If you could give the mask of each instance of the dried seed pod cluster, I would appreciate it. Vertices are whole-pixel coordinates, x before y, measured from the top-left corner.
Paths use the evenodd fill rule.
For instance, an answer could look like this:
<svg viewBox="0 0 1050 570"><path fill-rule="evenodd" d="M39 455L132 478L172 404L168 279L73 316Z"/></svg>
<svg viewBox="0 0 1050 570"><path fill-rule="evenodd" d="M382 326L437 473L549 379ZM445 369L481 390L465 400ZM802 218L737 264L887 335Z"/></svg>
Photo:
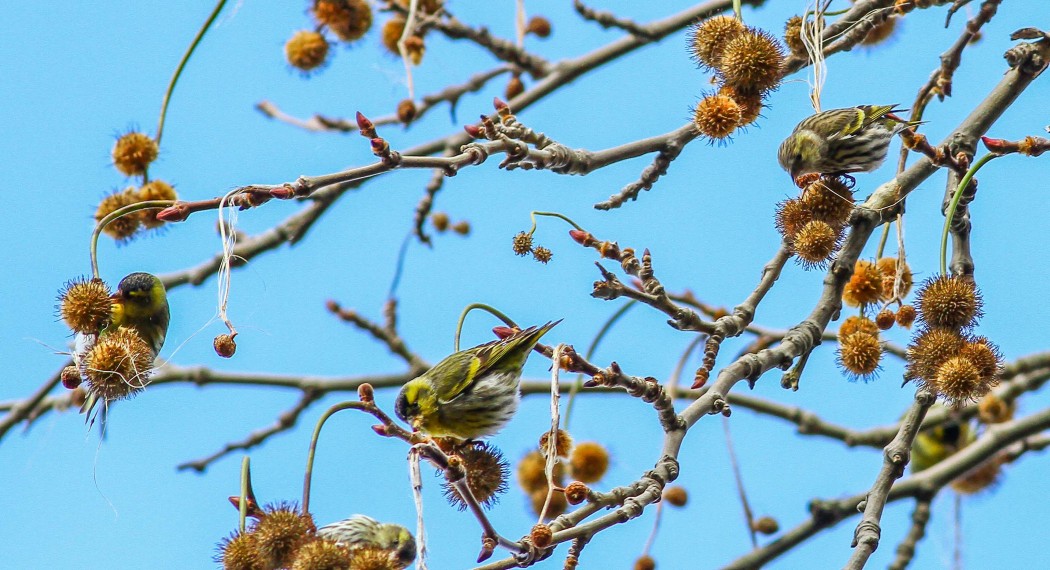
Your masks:
<svg viewBox="0 0 1050 570"><path fill-rule="evenodd" d="M554 486L559 489L564 488L564 492L554 492L551 496L546 516L552 518L563 513L569 504L578 504L586 499L587 491L587 484L598 482L607 471L610 460L609 454L605 447L599 443L590 441L574 443L566 430L559 430L556 442L553 475ZM547 462L546 451L549 447L547 440L549 434L545 432L539 448L526 454L517 466L517 477L519 485L529 497L534 512L539 515L548 497L549 486L545 470ZM567 487L565 483L566 474L576 480Z"/></svg>
<svg viewBox="0 0 1050 570"><path fill-rule="evenodd" d="M882 347L879 337L879 328L875 322L863 316L851 316L844 321L839 330L838 335L839 347L837 353L838 365L853 379L861 379L867 381L873 378L879 367L882 355Z"/></svg>
<svg viewBox="0 0 1050 570"><path fill-rule="evenodd" d="M455 447L454 454L461 461L465 471L467 483L472 495L484 508L489 508L498 503L500 496L508 489L509 464L499 449L485 442L477 441ZM468 505L454 485L447 481L442 483L446 500L460 510L466 509Z"/></svg>
<svg viewBox="0 0 1050 570"><path fill-rule="evenodd" d="M95 216L96 222L100 222L106 217L120 209L141 202L157 200L173 201L179 199L175 190L169 183L162 180L153 180L137 188L131 186L108 195L102 199L96 209ZM124 214L109 222L101 231L119 242L126 242L141 234L143 231L155 229L163 226L165 222L156 218L157 209L142 209Z"/></svg>
<svg viewBox="0 0 1050 570"><path fill-rule="evenodd" d="M777 229L791 247L799 262L806 268L824 268L841 245L846 224L854 205L853 190L839 178L822 176L805 187L800 196L780 202L777 206L774 222Z"/></svg>

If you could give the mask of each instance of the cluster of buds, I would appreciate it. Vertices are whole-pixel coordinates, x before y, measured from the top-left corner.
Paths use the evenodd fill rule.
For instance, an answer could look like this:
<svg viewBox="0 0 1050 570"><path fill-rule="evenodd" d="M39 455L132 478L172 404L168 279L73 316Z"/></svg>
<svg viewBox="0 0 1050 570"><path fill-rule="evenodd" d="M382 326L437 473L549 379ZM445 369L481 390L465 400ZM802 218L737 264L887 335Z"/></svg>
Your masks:
<svg viewBox="0 0 1050 570"><path fill-rule="evenodd" d="M800 196L783 201L777 205L775 217L776 228L791 247L799 262L806 268L824 268L841 246L848 220L854 206L853 189L838 177L820 176L806 185Z"/></svg>
<svg viewBox="0 0 1050 570"><path fill-rule="evenodd" d="M982 314L982 300L972 278L942 275L929 278L919 289L916 300L918 319L922 326L907 348L905 380L912 380L943 397L945 401L954 406L981 399L998 383L1002 365L1002 356L997 346L985 337L973 335L971 331Z"/></svg>
<svg viewBox="0 0 1050 570"><path fill-rule="evenodd" d="M759 117L764 97L779 86L783 73L784 49L773 36L761 30L745 26L740 20L729 16L716 16L695 24L691 30L689 46L693 58L700 66L715 71L719 88L716 93L705 96L696 106L693 121L698 131L714 140L724 140L738 128L751 124Z"/></svg>

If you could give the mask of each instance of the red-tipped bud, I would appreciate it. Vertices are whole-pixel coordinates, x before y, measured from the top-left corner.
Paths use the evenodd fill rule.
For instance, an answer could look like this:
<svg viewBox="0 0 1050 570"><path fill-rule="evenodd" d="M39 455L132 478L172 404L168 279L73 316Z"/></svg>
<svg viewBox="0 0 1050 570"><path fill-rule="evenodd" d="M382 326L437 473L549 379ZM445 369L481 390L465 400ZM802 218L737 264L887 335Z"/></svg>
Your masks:
<svg viewBox="0 0 1050 570"><path fill-rule="evenodd" d="M370 142L373 154L380 156L385 155L389 153L389 144L382 138L376 137L372 138Z"/></svg>
<svg viewBox="0 0 1050 570"><path fill-rule="evenodd" d="M569 234L572 239L583 246L589 246L594 243L595 239L589 232L574 229L569 231Z"/></svg>
<svg viewBox="0 0 1050 570"><path fill-rule="evenodd" d="M504 326L497 326L492 329L492 332L501 340L506 338L512 335L515 331L513 328Z"/></svg>
<svg viewBox="0 0 1050 570"><path fill-rule="evenodd" d="M374 125L371 121L360 112L356 112L356 121L362 135L368 138L374 138L377 136Z"/></svg>
<svg viewBox="0 0 1050 570"><path fill-rule="evenodd" d="M465 132L474 139L478 139L483 137L482 130L477 125L469 124L464 126Z"/></svg>
<svg viewBox="0 0 1050 570"><path fill-rule="evenodd" d="M271 189L269 193L271 197L278 199L290 199L295 196L295 192L293 188L289 185L284 185L277 188Z"/></svg>
<svg viewBox="0 0 1050 570"><path fill-rule="evenodd" d="M370 383L362 383L358 388L358 395L360 400L365 403L374 403L374 390Z"/></svg>
<svg viewBox="0 0 1050 570"><path fill-rule="evenodd" d="M508 104L497 97L493 97L493 103L494 107L497 112L501 112L509 109Z"/></svg>
<svg viewBox="0 0 1050 570"><path fill-rule="evenodd" d="M1009 141L1002 139L997 139L985 136L981 136L981 140L989 151L998 154L1005 154L1009 152Z"/></svg>
<svg viewBox="0 0 1050 570"><path fill-rule="evenodd" d="M190 210L185 203L179 202L174 205L164 209L157 213L155 217L158 220L166 222L180 222L186 220L190 214Z"/></svg>
<svg viewBox="0 0 1050 570"><path fill-rule="evenodd" d="M386 425L382 424L376 424L371 426L371 429L380 436L389 437L390 435L389 431Z"/></svg>

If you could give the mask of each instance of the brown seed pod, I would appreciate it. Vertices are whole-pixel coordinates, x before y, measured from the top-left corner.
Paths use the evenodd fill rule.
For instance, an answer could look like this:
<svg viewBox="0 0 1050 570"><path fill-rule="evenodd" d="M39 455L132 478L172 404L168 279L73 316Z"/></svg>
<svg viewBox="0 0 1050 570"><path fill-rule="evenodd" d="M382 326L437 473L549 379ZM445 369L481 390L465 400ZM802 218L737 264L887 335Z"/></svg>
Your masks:
<svg viewBox="0 0 1050 570"><path fill-rule="evenodd" d="M922 331L916 335L906 350L906 359L907 363L904 378L910 380L919 380L922 386L932 383L941 364L949 358L957 355L966 342L959 332L953 329L945 328L930 328Z"/></svg>
<svg viewBox="0 0 1050 570"><path fill-rule="evenodd" d="M564 494L568 503L572 505L577 505L586 500L589 493L589 489L586 484L580 481L574 481L567 486L564 491Z"/></svg>
<svg viewBox="0 0 1050 570"><path fill-rule="evenodd" d="M547 264L551 260L553 255L551 250L545 247L541 246L536 246L533 251L533 256L535 260L543 264Z"/></svg>
<svg viewBox="0 0 1050 570"><path fill-rule="evenodd" d="M677 485L666 487L663 493L663 499L669 504L676 507L684 507L688 501L688 493L684 487Z"/></svg>
<svg viewBox="0 0 1050 570"><path fill-rule="evenodd" d="M585 483L594 483L603 477L608 468L610 459L608 451L598 442L581 442L574 447L570 459L570 472L573 477Z"/></svg>
<svg viewBox="0 0 1050 570"><path fill-rule="evenodd" d="M224 569L231 570L255 570L264 568L264 562L258 551L254 533L246 532L235 532L230 536L223 539L218 546L218 553L214 556L214 561L221 564Z"/></svg>
<svg viewBox="0 0 1050 570"><path fill-rule="evenodd" d="M258 553L268 568L278 568L290 566L300 548L312 540L316 532L316 528L310 514L301 514L296 506L286 503L267 506L262 517L254 527L252 533L255 537Z"/></svg>
<svg viewBox="0 0 1050 570"><path fill-rule="evenodd" d="M891 15L886 19L873 27L860 42L860 46L871 47L884 43L891 38L896 30L898 17Z"/></svg>
<svg viewBox="0 0 1050 570"><path fill-rule="evenodd" d="M406 21L403 16L397 15L384 23L381 32L381 41L384 47L391 53L400 57L398 43L404 32Z"/></svg>
<svg viewBox="0 0 1050 570"><path fill-rule="evenodd" d="M530 18L526 25L525 33L534 35L541 38L546 38L550 36L552 29L551 22L545 17L537 15Z"/></svg>
<svg viewBox="0 0 1050 570"><path fill-rule="evenodd" d="M537 491L541 491L546 492L548 485L545 473L545 458L538 450L534 450L525 455L519 463L517 467L517 475L518 483L525 492L530 494ZM556 479L560 478L564 469L560 464L556 464L554 472Z"/></svg>
<svg viewBox="0 0 1050 570"><path fill-rule="evenodd" d="M877 337L863 332L855 332L840 339L839 348L837 352L839 365L849 375L851 380L861 379L865 381L871 380L878 369L882 354L882 347Z"/></svg>
<svg viewBox="0 0 1050 570"><path fill-rule="evenodd" d="M216 353L221 357L226 358L230 358L235 354L237 347L234 334L220 334L215 337L213 341L213 347Z"/></svg>
<svg viewBox="0 0 1050 570"><path fill-rule="evenodd" d="M643 555L636 559L633 566L633 570L656 570L656 564L655 560L651 557L647 555Z"/></svg>
<svg viewBox="0 0 1050 570"><path fill-rule="evenodd" d="M153 369L154 356L150 348L134 329L119 327L116 331L108 332L100 338L87 354L84 363L84 373L89 383L87 391L107 402L131 397L135 393L145 388Z"/></svg>
<svg viewBox="0 0 1050 570"><path fill-rule="evenodd" d="M437 232L443 232L448 229L450 222L448 214L443 212L433 212L430 217L431 223Z"/></svg>
<svg viewBox="0 0 1050 570"><path fill-rule="evenodd" d="M118 241L125 242L131 239L142 226L142 215L138 212L133 212L122 216L109 222L102 231L107 235ZM136 188L130 187L124 190L115 192L107 196L100 202L95 214L95 222L100 222L108 215L124 207L137 202L136 195Z"/></svg>
<svg viewBox="0 0 1050 570"><path fill-rule="evenodd" d="M315 0L312 9L315 18L319 24L326 26L342 41L349 42L360 39L370 29L373 19L372 8L366 0Z"/></svg>
<svg viewBox="0 0 1050 570"><path fill-rule="evenodd" d="M944 361L938 368L933 380L933 385L938 393L942 395L947 403L955 407L977 400L989 392L991 386L982 380L979 369L967 358L960 356L953 356Z"/></svg>
<svg viewBox="0 0 1050 570"><path fill-rule="evenodd" d="M412 122L417 117L417 108L414 102L410 99L404 99L399 102L396 109L396 113L399 121L406 125Z"/></svg>
<svg viewBox="0 0 1050 570"><path fill-rule="evenodd" d="M802 199L803 205L812 213L813 219L824 221L833 227L839 227L845 225L854 207L853 191L837 177L822 176L814 182L808 185L803 192Z"/></svg>
<svg viewBox="0 0 1050 570"><path fill-rule="evenodd" d="M753 521L752 527L757 533L768 536L774 534L779 531L779 524L777 520L770 516L763 516Z"/></svg>
<svg viewBox="0 0 1050 570"><path fill-rule="evenodd" d="M775 226L778 231L785 239L792 240L802 228L808 223L813 220L812 212L804 205L801 199L797 198L790 198L777 204L775 211Z"/></svg>
<svg viewBox="0 0 1050 570"><path fill-rule="evenodd" d="M981 399L978 406L978 416L981 422L988 425L1007 422L1013 419L1015 408L1015 401L1008 401L1004 400L994 393L990 392Z"/></svg>
<svg viewBox="0 0 1050 570"><path fill-rule="evenodd" d="M470 224L467 220L462 220L455 223L451 226L452 231L460 235L466 236L470 234L471 228Z"/></svg>
<svg viewBox="0 0 1050 570"><path fill-rule="evenodd" d="M937 327L962 328L973 326L982 315L982 302L980 294L972 280L954 276L933 276L926 280L919 289L916 296L916 302L919 320L927 325Z"/></svg>
<svg viewBox="0 0 1050 570"><path fill-rule="evenodd" d="M803 20L801 16L795 15L788 19L785 24L784 41L792 55L801 56L805 56L807 52L805 44L802 39L801 35L803 24Z"/></svg>
<svg viewBox="0 0 1050 570"><path fill-rule="evenodd" d="M719 75L726 85L730 85L745 92L764 93L776 88L779 84L782 77L782 67L784 60L784 51L779 41L766 31L750 28L738 35L726 44L718 67Z"/></svg>
<svg viewBox="0 0 1050 570"><path fill-rule="evenodd" d="M862 332L871 336L877 337L879 333L879 328L875 322L863 316L858 315L854 315L847 318L840 326L837 336L840 341L845 337L856 332Z"/></svg>
<svg viewBox="0 0 1050 570"><path fill-rule="evenodd" d="M895 294L896 275L898 267L898 259L894 257L883 257L878 260L876 264L882 276L882 290L879 298L884 301L891 301L897 299L902 299L907 296L910 291L913 284L913 277L910 269L907 263L903 263L902 273L900 283L900 290Z"/></svg>
<svg viewBox="0 0 1050 570"><path fill-rule="evenodd" d="M694 124L700 133L715 140L723 140L731 135L740 123L743 115L740 106L732 98L722 95L715 94L704 97L696 106L693 119Z"/></svg>
<svg viewBox="0 0 1050 570"><path fill-rule="evenodd" d="M313 540L303 545L297 552L290 570L332 570L352 568L352 562L359 554L355 551L352 555L350 550L328 540ZM377 548L382 552L382 561L386 566L373 566L374 568L386 570L395 568L390 563L390 553Z"/></svg>
<svg viewBox="0 0 1050 570"><path fill-rule="evenodd" d="M896 323L896 317L893 311L887 307L879 311L875 320L877 327L881 330L888 330Z"/></svg>
<svg viewBox="0 0 1050 570"><path fill-rule="evenodd" d="M70 365L63 368L60 374L60 379L63 387L69 390L74 390L81 384L82 378L79 370L75 365Z"/></svg>
<svg viewBox="0 0 1050 570"><path fill-rule="evenodd" d="M822 268L831 260L832 256L841 246L843 235L841 227L837 229L823 221L815 220L804 225L795 236L792 245L800 263L807 269Z"/></svg>
<svg viewBox="0 0 1050 570"><path fill-rule="evenodd" d="M405 39L405 48L408 59L412 64L417 66L420 65L425 53L425 43L423 37L416 35L412 35Z"/></svg>
<svg viewBox="0 0 1050 570"><path fill-rule="evenodd" d="M729 97L735 101L740 108L741 116L738 126L742 127L753 123L759 118L763 105L762 94L744 92L728 85L724 85L719 88L718 94Z"/></svg>
<svg viewBox="0 0 1050 570"><path fill-rule="evenodd" d="M573 445L573 441L571 436L566 430L560 429L556 432L555 445L555 453L557 457L567 458ZM539 440L539 450L546 456L549 452L550 448L549 444L550 436L550 431L543 433Z"/></svg>
<svg viewBox="0 0 1050 570"><path fill-rule="evenodd" d="M523 231L514 236L512 242L512 249L515 254L519 256L524 256L529 254L532 250L532 235Z"/></svg>
<svg viewBox="0 0 1050 570"><path fill-rule="evenodd" d="M520 74L514 74L508 81L504 93L505 97L508 101L524 92L525 88L524 84L520 77Z"/></svg>
<svg viewBox="0 0 1050 570"><path fill-rule="evenodd" d="M139 188L136 193L135 197L135 201L167 200L172 201L179 199L175 190L169 183L162 180L152 180ZM154 229L164 225L165 222L157 219L155 215L159 210L142 210L140 218L143 227L147 229Z"/></svg>
<svg viewBox="0 0 1050 570"><path fill-rule="evenodd" d="M100 279L95 278L88 280L81 277L67 282L59 296L59 312L63 320L72 331L79 333L96 334L102 330L110 319L112 308L111 292L106 284Z"/></svg>
<svg viewBox="0 0 1050 570"><path fill-rule="evenodd" d="M532 544L539 548L544 548L550 545L553 532L550 526L542 523L538 523L531 528L530 537Z"/></svg>
<svg viewBox="0 0 1050 570"><path fill-rule="evenodd" d="M568 504L567 500L564 494L559 492L555 492L550 495L550 503L548 506L545 519L549 520L561 515L567 510ZM530 492L530 501L533 511L537 516L540 515L548 495L547 489Z"/></svg>
<svg viewBox="0 0 1050 570"><path fill-rule="evenodd" d="M916 318L917 314L915 308L909 304L901 306L897 311L896 316L897 324L905 328L910 328Z"/></svg>
<svg viewBox="0 0 1050 570"><path fill-rule="evenodd" d="M119 137L112 151L112 157L114 165L119 171L127 176L140 175L144 173L149 165L156 159L159 153L159 148L156 141L143 133L133 131Z"/></svg>
<svg viewBox="0 0 1050 570"><path fill-rule="evenodd" d="M970 339L960 350L959 355L969 359L977 368L982 380L993 385L998 384L998 378L1002 371L1003 365L1003 357L998 347L984 336L978 336Z"/></svg>
<svg viewBox="0 0 1050 570"><path fill-rule="evenodd" d="M952 489L961 494L975 494L982 491L994 489L1000 481L1002 458L998 456L993 456L951 482Z"/></svg>
<svg viewBox="0 0 1050 570"><path fill-rule="evenodd" d="M882 290L882 277L875 263L867 260L857 260L853 274L843 290L843 300L847 305L855 307L871 304L878 301Z"/></svg>
<svg viewBox="0 0 1050 570"><path fill-rule="evenodd" d="M472 495L484 508L489 508L498 503L500 495L508 489L509 465L498 448L483 442L474 442L456 451L456 456L460 458L466 471L466 479ZM443 485L446 499L460 510L466 509L467 505L453 485L445 481Z"/></svg>
<svg viewBox="0 0 1050 570"><path fill-rule="evenodd" d="M746 27L734 17L719 15L700 22L692 26L689 33L689 50L698 65L714 69L720 66L723 52L728 42L744 32Z"/></svg>
<svg viewBox="0 0 1050 570"><path fill-rule="evenodd" d="M303 72L308 72L316 69L325 64L328 55L329 47L328 42L321 33L309 30L300 30L294 34L285 45L285 55L289 64Z"/></svg>

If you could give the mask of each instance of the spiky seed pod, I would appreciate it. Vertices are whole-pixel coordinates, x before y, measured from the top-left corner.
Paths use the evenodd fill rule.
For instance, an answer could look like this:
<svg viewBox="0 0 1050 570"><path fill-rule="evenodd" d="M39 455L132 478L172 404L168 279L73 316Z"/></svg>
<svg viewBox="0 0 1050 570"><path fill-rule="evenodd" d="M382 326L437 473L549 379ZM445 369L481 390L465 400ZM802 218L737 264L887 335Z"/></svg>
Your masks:
<svg viewBox="0 0 1050 570"><path fill-rule="evenodd" d="M423 37L416 35L412 35L405 39L405 49L409 60L412 64L417 66L420 65L425 53L425 43Z"/></svg>
<svg viewBox="0 0 1050 570"><path fill-rule="evenodd" d="M779 84L782 77L782 67L784 60L784 50L777 39L765 31L749 28L727 43L722 54L719 70L719 75L726 84L746 92L764 93L776 88Z"/></svg>
<svg viewBox="0 0 1050 570"><path fill-rule="evenodd" d="M910 380L921 380L920 384L925 385L933 381L940 365L949 358L957 355L966 342L957 330L946 328L933 328L924 330L917 335L908 346L906 352L906 359L907 363L904 378Z"/></svg>
<svg viewBox="0 0 1050 570"><path fill-rule="evenodd" d="M222 564L223 570L263 570L267 567L258 552L254 534L250 533L236 532L229 537L223 539L218 546L218 551L214 558L215 562Z"/></svg>
<svg viewBox="0 0 1050 570"><path fill-rule="evenodd" d="M412 99L404 99L399 102L396 109L396 113L399 121L406 125L412 122L416 118L418 110Z"/></svg>
<svg viewBox="0 0 1050 570"><path fill-rule="evenodd" d="M448 214L444 212L433 212L430 217L431 223L437 232L443 232L448 229L450 222Z"/></svg>
<svg viewBox="0 0 1050 570"><path fill-rule="evenodd" d="M417 4L417 9L421 11L424 14L434 14L443 7L443 0L420 0ZM411 0L394 0L394 4L406 11L409 9Z"/></svg>
<svg viewBox="0 0 1050 570"><path fill-rule="evenodd" d="M991 391L981 399L978 405L978 417L982 423L988 425L1007 422L1013 419L1015 408L1014 401L1007 402Z"/></svg>
<svg viewBox="0 0 1050 570"><path fill-rule="evenodd" d="M896 30L897 24L897 17L892 15L871 29L860 42L860 45L870 47L884 43L893 35Z"/></svg>
<svg viewBox="0 0 1050 570"><path fill-rule="evenodd" d="M398 43L404 32L406 21L403 16L397 15L385 22L381 31L381 41L384 47L391 53L400 57Z"/></svg>
<svg viewBox="0 0 1050 570"><path fill-rule="evenodd" d="M792 55L803 56L807 53L805 44L802 39L801 35L803 24L803 20L801 16L795 15L788 19L785 24L784 33L784 42Z"/></svg>
<svg viewBox="0 0 1050 570"><path fill-rule="evenodd" d="M570 459L570 472L573 477L585 483L591 483L601 480L608 468L610 459L609 454L603 445L597 442L581 442L574 447Z"/></svg>
<svg viewBox="0 0 1050 570"><path fill-rule="evenodd" d="M777 520L770 516L763 516L753 521L752 525L755 532L766 536L774 534L779 531L779 524Z"/></svg>
<svg viewBox="0 0 1050 570"><path fill-rule="evenodd" d="M997 346L985 337L979 336L971 339L960 350L959 355L969 359L977 368L982 380L994 385L998 383L998 378L1003 368L1003 357Z"/></svg>
<svg viewBox="0 0 1050 570"><path fill-rule="evenodd" d="M499 496L508 489L509 464L497 448L484 442L475 442L457 451L457 455L463 463L465 469L468 486L475 499L485 508L489 508L495 505L499 500ZM443 485L446 499L461 511L467 508L467 504L453 485L445 481Z"/></svg>
<svg viewBox="0 0 1050 570"><path fill-rule="evenodd" d="M81 384L82 378L79 370L75 365L70 365L63 368L60 374L60 379L63 387L69 390L74 390Z"/></svg>
<svg viewBox="0 0 1050 570"><path fill-rule="evenodd" d="M715 94L704 97L696 106L693 119L694 124L700 133L715 140L723 140L733 133L741 121L742 113L740 106L732 98L722 95Z"/></svg>
<svg viewBox="0 0 1050 570"><path fill-rule="evenodd" d="M894 325L896 320L894 312L888 307L879 311L879 312L876 316L875 320L877 327L881 330L888 330Z"/></svg>
<svg viewBox="0 0 1050 570"><path fill-rule="evenodd" d="M557 457L566 458L573 446L573 439L567 430L559 429L556 433L554 450ZM539 449L545 456L549 453L550 449L549 443L550 439L550 431L543 433L539 440Z"/></svg>
<svg viewBox="0 0 1050 570"><path fill-rule="evenodd" d="M567 500L564 494L559 492L555 492L550 495L550 503L547 508L546 519L549 520L561 515L567 510L568 504ZM538 516L542 510L548 495L547 490L543 489L530 493L530 501L533 512Z"/></svg>
<svg viewBox="0 0 1050 570"><path fill-rule="evenodd" d="M514 236L512 242L512 249L515 254L519 256L524 256L529 254L532 250L532 235L523 231Z"/></svg>
<svg viewBox="0 0 1050 570"><path fill-rule="evenodd" d="M656 564L655 560L651 557L647 555L643 555L636 559L633 566L633 570L656 570Z"/></svg>
<svg viewBox="0 0 1050 570"><path fill-rule="evenodd" d="M350 566L352 557L349 550L327 540L314 540L302 546L295 555L295 559L291 566L291 570L345 570Z"/></svg>
<svg viewBox="0 0 1050 570"><path fill-rule="evenodd" d="M451 225L451 230L459 235L466 236L470 234L471 228L470 224L467 220L462 220L455 223Z"/></svg>
<svg viewBox="0 0 1050 570"><path fill-rule="evenodd" d="M264 516L255 526L253 532L255 536L259 554L270 568L279 568L289 566L293 561L298 550L313 539L317 530L310 514L301 514L295 505L284 503L267 506L264 510Z"/></svg>
<svg viewBox="0 0 1050 570"><path fill-rule="evenodd" d="M858 315L854 315L847 318L840 326L837 336L840 341L845 337L856 332L862 332L872 336L878 336L879 332L879 328L875 322L863 316Z"/></svg>
<svg viewBox="0 0 1050 570"><path fill-rule="evenodd" d="M108 286L100 279L94 278L90 279L76 278L66 283L59 296L59 312L63 320L72 331L79 333L96 334L102 330L110 318L112 307L111 293Z"/></svg>
<svg viewBox="0 0 1050 570"><path fill-rule="evenodd" d="M527 493L538 491L546 492L548 486L545 471L545 460L542 454L538 450L534 450L525 455L519 463L517 467L517 480L522 489ZM555 468L555 473L556 477L560 475L559 464Z"/></svg>
<svg viewBox="0 0 1050 570"><path fill-rule="evenodd" d="M213 347L218 356L225 358L231 358L236 353L237 347L233 334L218 334L213 341Z"/></svg>
<svg viewBox="0 0 1050 570"><path fill-rule="evenodd" d="M954 276L941 275L929 278L920 287L916 296L916 302L919 320L930 326L956 328L971 327L982 314L982 302L980 294L972 280Z"/></svg>
<svg viewBox="0 0 1050 570"><path fill-rule="evenodd" d="M745 27L740 21L732 17L719 15L700 22L692 26L689 33L689 50L697 64L713 69L720 66L724 49L730 41L745 31Z"/></svg>
<svg viewBox="0 0 1050 570"><path fill-rule="evenodd" d="M312 10L315 18L319 24L327 26L341 41L348 42L360 39L370 29L373 19L372 8L366 0L315 0Z"/></svg>
<svg viewBox="0 0 1050 570"><path fill-rule="evenodd" d="M775 217L774 221L776 229L785 239L792 240L802 228L808 223L813 220L812 212L804 205L801 199L797 198L790 198L777 204L775 211Z"/></svg>
<svg viewBox="0 0 1050 570"><path fill-rule="evenodd" d="M356 547L353 551L349 567L345 570L402 570L405 566L397 561L386 548L370 547Z"/></svg>
<svg viewBox="0 0 1050 570"><path fill-rule="evenodd" d="M103 233L119 241L126 241L133 237L142 226L142 216L137 213L133 213L119 217L112 221L103 229ZM130 187L124 190L117 191L107 196L100 202L95 214L96 222L100 221L108 215L119 209L137 202L135 189Z"/></svg>
<svg viewBox="0 0 1050 570"><path fill-rule="evenodd" d="M993 456L951 482L952 489L961 494L971 495L986 490L994 489L1000 480L1002 460L999 456Z"/></svg>
<svg viewBox="0 0 1050 570"><path fill-rule="evenodd" d="M144 173L149 165L156 159L159 153L159 147L155 140L143 133L133 131L119 137L112 151L112 157L114 165L119 171L127 176L140 175Z"/></svg>
<svg viewBox="0 0 1050 570"><path fill-rule="evenodd" d="M328 42L321 33L309 30L299 30L285 43L285 55L289 64L303 72L309 72L322 66L327 59L329 48Z"/></svg>
<svg viewBox="0 0 1050 570"><path fill-rule="evenodd" d="M505 97L508 101L524 92L525 87L520 77L520 74L514 74L509 80L505 88Z"/></svg>
<svg viewBox="0 0 1050 570"><path fill-rule="evenodd" d="M663 499L669 504L676 507L684 507L688 501L688 493L684 487L677 485L666 487L663 493Z"/></svg>
<svg viewBox="0 0 1050 570"><path fill-rule="evenodd" d="M89 382L88 392L108 402L128 398L145 387L153 368L154 355L151 349L135 330L125 327L119 327L116 331L108 332L100 338L88 353L84 363L84 373Z"/></svg>
<svg viewBox="0 0 1050 570"><path fill-rule="evenodd" d="M848 187L837 177L822 176L818 180L807 186L803 193L802 198L803 205L811 211L814 219L823 221L834 227L839 227L845 225L854 207L853 191Z"/></svg>
<svg viewBox="0 0 1050 570"><path fill-rule="evenodd" d="M550 545L553 532L549 525L541 523L538 523L531 528L530 537L532 544L539 548L544 548Z"/></svg>
<svg viewBox="0 0 1050 570"><path fill-rule="evenodd" d="M897 311L896 316L897 324L905 328L910 328L916 317L916 310L912 305L907 304L901 306Z"/></svg>
<svg viewBox="0 0 1050 570"><path fill-rule="evenodd" d="M852 380L861 379L865 381L871 380L878 369L882 354L882 347L877 336L862 332L855 332L840 339L839 348L837 352L839 365L848 373Z"/></svg>
<svg viewBox="0 0 1050 570"><path fill-rule="evenodd" d="M740 108L741 116L738 126L742 127L752 124L759 118L763 105L762 95L755 93L749 93L741 91L729 85L724 85L719 89L718 94L729 97L735 101Z"/></svg>
<svg viewBox="0 0 1050 570"><path fill-rule="evenodd" d="M976 401L990 391L990 386L982 380L978 368L967 358L960 356L953 356L944 361L938 368L932 383L938 393L944 396L946 402L954 407L957 407L972 401Z"/></svg>
<svg viewBox="0 0 1050 570"><path fill-rule="evenodd" d="M878 301L882 290L882 277L875 263L867 260L857 260L853 274L843 290L843 300L847 305L855 307L871 304Z"/></svg>
<svg viewBox="0 0 1050 570"><path fill-rule="evenodd" d="M139 188L135 194L136 201L165 200L176 201L178 197L174 188L168 183L162 180L152 180ZM165 222L156 218L157 210L144 210L140 212L141 214L141 222L144 228L149 229L154 229L163 226Z"/></svg>
<svg viewBox="0 0 1050 570"><path fill-rule="evenodd" d="M551 250L545 247L541 246L536 246L533 251L533 256L535 260L543 264L547 264L551 260L553 255Z"/></svg>
<svg viewBox="0 0 1050 570"><path fill-rule="evenodd" d="M572 505L577 505L586 500L589 492L587 485L580 481L574 481L565 488L564 492L567 502Z"/></svg>
<svg viewBox="0 0 1050 570"><path fill-rule="evenodd" d="M823 221L813 220L804 225L794 237L792 246L800 262L806 269L823 268L839 248L841 244L843 236L842 228L835 228Z"/></svg>
<svg viewBox="0 0 1050 570"><path fill-rule="evenodd" d="M545 38L549 37L552 31L551 22L545 17L537 15L530 18L526 25L525 33L534 35L540 38Z"/></svg>
<svg viewBox="0 0 1050 570"><path fill-rule="evenodd" d="M884 301L890 301L896 298L903 298L907 296L911 289L913 284L913 277L910 268L905 261L903 264L899 294L896 296L894 291L898 266L898 259L894 257L882 257L876 263L882 277L882 288L880 299Z"/></svg>

